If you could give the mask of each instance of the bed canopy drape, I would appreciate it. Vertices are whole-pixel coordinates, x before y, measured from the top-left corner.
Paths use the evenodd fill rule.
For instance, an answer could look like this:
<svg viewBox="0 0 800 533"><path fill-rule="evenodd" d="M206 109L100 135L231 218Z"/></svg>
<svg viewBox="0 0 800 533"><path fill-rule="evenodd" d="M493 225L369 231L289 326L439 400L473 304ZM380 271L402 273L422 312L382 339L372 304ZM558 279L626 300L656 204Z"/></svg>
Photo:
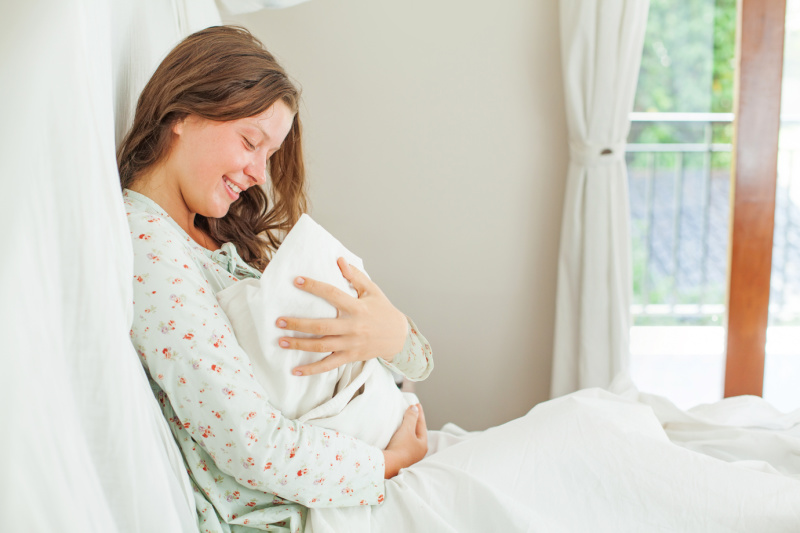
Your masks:
<svg viewBox="0 0 800 533"><path fill-rule="evenodd" d="M185 35L221 21L214 0L32 0L4 3L0 10L4 30L0 35L0 171L4 186L0 198L0 223L4 229L6 256L0 268L0 337L3 369L0 373L0 404L3 408L0 448L0 531L51 532L189 532L197 530L192 492L181 458L128 337L132 318L132 253L115 160L115 146L130 123L138 94L164 54ZM240 12L298 2L225 0L225 4Z"/></svg>
<svg viewBox="0 0 800 533"><path fill-rule="evenodd" d="M628 367L631 290L632 285L627 177L624 155L640 62L649 4L648 0L560 0L561 49L570 155L562 223L558 270L556 318L551 396L556 397L586 387L607 387L618 373L626 371Z"/></svg>

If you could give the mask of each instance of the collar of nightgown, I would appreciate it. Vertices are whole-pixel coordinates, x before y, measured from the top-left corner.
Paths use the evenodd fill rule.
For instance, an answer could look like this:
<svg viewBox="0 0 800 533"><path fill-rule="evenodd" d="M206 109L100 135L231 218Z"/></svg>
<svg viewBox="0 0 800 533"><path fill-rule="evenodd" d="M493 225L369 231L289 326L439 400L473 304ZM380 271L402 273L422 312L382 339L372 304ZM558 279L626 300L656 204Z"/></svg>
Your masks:
<svg viewBox="0 0 800 533"><path fill-rule="evenodd" d="M210 257L229 272L238 278L253 277L258 278L261 276L261 272L253 268L240 257L234 244L230 242L226 242L221 245L220 249L212 252L203 247L200 247L207 252L210 252Z"/></svg>
<svg viewBox="0 0 800 533"><path fill-rule="evenodd" d="M199 251L212 260L228 272L238 278L261 278L261 272L252 267L241 258L234 244L230 242L223 243L218 250L212 251L202 246L191 238L170 215L165 212L158 204L148 197L132 190L124 189L123 193L132 202L136 203L147 212L160 216L170 223L185 239L192 244L194 249Z"/></svg>

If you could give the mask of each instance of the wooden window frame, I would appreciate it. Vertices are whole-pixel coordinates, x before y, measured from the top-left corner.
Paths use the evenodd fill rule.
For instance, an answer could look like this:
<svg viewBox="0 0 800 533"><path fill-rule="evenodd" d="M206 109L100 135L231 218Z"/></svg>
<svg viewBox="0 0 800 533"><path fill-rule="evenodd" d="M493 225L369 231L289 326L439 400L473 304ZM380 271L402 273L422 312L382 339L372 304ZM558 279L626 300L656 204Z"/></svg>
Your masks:
<svg viewBox="0 0 800 533"><path fill-rule="evenodd" d="M734 93L734 120L732 208L730 230L725 387L725 397L747 394L762 395L769 304L777 171L777 160L784 43L786 0L739 0L737 7L738 16L736 53L737 71Z"/></svg>

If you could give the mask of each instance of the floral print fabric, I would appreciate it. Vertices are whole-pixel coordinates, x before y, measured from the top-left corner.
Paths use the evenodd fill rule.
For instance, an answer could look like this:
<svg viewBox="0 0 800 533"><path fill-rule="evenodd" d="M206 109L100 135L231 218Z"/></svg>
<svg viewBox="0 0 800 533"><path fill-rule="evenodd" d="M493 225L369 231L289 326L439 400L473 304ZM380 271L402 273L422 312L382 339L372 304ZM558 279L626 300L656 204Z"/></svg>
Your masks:
<svg viewBox="0 0 800 533"><path fill-rule="evenodd" d="M238 345L226 316L213 295L243 277L257 277L261 274L239 258L233 245L227 244L213 253L195 243L159 206L141 194L126 189L124 195L134 252L134 319L130 336L150 379L150 383L180 447L195 491L200 531L209 533L250 531L255 530L301 532L304 526L306 507L332 507L380 504L383 500L384 461L382 451L347 435L290 420L270 405L268 397L253 376L248 357ZM430 347L412 323L405 347L389 366L414 380L424 379L433 367Z"/></svg>

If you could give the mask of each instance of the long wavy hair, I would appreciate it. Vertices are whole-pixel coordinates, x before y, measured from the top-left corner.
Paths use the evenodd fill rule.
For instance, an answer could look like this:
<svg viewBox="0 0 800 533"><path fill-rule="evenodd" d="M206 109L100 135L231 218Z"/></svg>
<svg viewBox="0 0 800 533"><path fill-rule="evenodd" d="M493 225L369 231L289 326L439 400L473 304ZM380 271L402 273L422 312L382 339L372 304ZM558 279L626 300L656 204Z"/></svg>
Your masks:
<svg viewBox="0 0 800 533"><path fill-rule="evenodd" d="M285 234L308 208L301 138L302 128L298 112L300 92L264 45L245 28L233 26L219 26L205 29L190 35L174 48L160 64L139 97L133 124L116 153L122 188L128 188L150 168L168 156L172 141L174 123L189 115L195 115L212 121L229 121L258 115L280 99L296 114L284 143L266 162L271 184L269 195L262 187L252 187L242 192L223 218L208 218L199 214L195 215L195 225L204 230L217 242L233 242L243 259L254 267L263 270Z"/></svg>

